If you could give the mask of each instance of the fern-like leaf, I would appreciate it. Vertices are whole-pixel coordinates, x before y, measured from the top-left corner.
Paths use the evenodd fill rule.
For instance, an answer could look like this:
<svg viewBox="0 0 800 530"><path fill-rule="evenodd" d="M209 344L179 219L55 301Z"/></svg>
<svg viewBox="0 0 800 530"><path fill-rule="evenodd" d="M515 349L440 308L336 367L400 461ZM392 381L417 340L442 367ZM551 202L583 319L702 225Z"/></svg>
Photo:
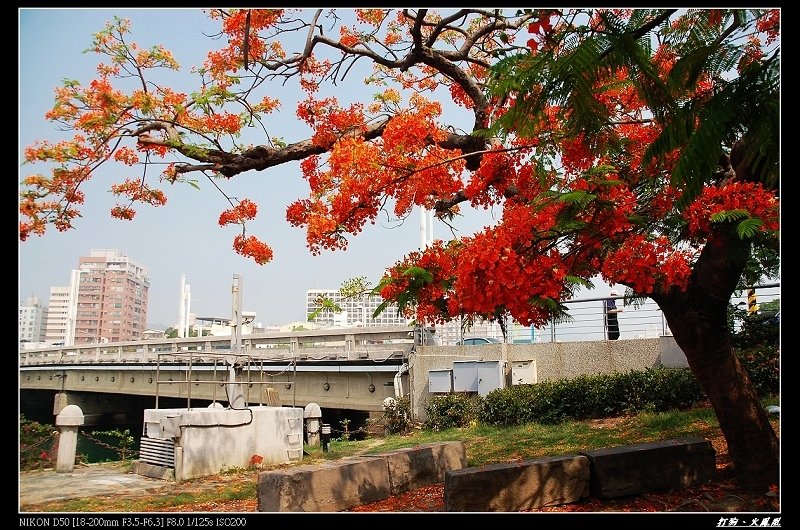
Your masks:
<svg viewBox="0 0 800 530"><path fill-rule="evenodd" d="M760 229L764 224L762 220L757 218L750 218L742 221L738 224L737 229L737 233L741 240L748 239L754 237L758 233Z"/></svg>
<svg viewBox="0 0 800 530"><path fill-rule="evenodd" d="M733 210L725 210L715 213L710 216L710 221L717 223L722 222L733 221L750 217L749 211L742 209L735 209Z"/></svg>

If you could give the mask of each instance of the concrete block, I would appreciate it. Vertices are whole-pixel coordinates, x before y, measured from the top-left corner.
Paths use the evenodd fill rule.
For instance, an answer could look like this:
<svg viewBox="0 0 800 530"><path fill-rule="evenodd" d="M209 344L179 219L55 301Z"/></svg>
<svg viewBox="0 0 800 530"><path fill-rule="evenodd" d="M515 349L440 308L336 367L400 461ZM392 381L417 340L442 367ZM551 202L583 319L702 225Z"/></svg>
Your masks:
<svg viewBox="0 0 800 530"><path fill-rule="evenodd" d="M668 491L672 489L682 488L712 480L716 475L716 465L715 452L709 441L701 438L689 437L677 439L607 448L582 452L589 459L591 478L590 485L592 495L603 499L649 492Z"/></svg>
<svg viewBox="0 0 800 530"><path fill-rule="evenodd" d="M589 462L586 457L579 455L564 455L512 463L493 464L481 467L447 471L445 475L444 502L446 511L513 512L575 502L589 494Z"/></svg>
<svg viewBox="0 0 800 530"><path fill-rule="evenodd" d="M131 473L153 478L168 480L174 480L175 476L174 469L169 467L152 464L139 461L133 461L131 467Z"/></svg>
<svg viewBox="0 0 800 530"><path fill-rule="evenodd" d="M363 458L360 457L318 465L309 465L274 471L266 471L259 474L257 487L258 503L258 512L338 512L357 506L385 499L390 496L390 487L387 461L381 458Z"/></svg>
<svg viewBox="0 0 800 530"><path fill-rule="evenodd" d="M396 495L429 485L445 482L445 471L466 468L466 452L464 443L459 441L427 444L414 447L381 453L374 456L386 459L390 481L391 495Z"/></svg>

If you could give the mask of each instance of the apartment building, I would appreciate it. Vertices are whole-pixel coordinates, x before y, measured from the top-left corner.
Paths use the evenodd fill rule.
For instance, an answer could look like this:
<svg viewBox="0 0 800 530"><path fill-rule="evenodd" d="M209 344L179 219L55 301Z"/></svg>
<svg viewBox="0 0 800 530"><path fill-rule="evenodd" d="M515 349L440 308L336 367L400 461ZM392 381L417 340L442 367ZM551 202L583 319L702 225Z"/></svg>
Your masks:
<svg viewBox="0 0 800 530"><path fill-rule="evenodd" d="M397 312L397 305L391 305L378 316L373 318L373 313L383 301L382 297L375 295L363 295L355 297L348 297L342 296L338 289L309 289L306 293L305 313L307 321L323 327L336 326L348 327L367 326L407 325L408 320ZM329 300L341 310L337 311L331 309L321 309L321 300Z"/></svg>
<svg viewBox="0 0 800 530"><path fill-rule="evenodd" d="M79 258L78 268L72 271L69 286L51 288L45 335L46 341L53 343L62 342L67 345L129 341L142 339L147 328L147 309L149 285L149 270L117 249L91 249L90 255Z"/></svg>
<svg viewBox="0 0 800 530"><path fill-rule="evenodd" d="M26 299L24 303L20 303L19 310L18 338L19 342L34 343L44 342L45 338L44 318L47 308L39 303L38 297L32 296Z"/></svg>

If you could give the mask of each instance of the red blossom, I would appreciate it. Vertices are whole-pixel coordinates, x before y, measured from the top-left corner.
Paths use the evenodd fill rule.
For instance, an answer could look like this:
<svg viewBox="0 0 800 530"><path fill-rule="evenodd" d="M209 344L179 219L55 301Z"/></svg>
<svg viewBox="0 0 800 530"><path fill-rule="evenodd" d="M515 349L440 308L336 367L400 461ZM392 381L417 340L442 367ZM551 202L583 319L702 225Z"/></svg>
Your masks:
<svg viewBox="0 0 800 530"><path fill-rule="evenodd" d="M764 223L760 226L760 231L779 230L779 202L774 192L765 190L760 183L738 182L731 182L723 186L711 186L704 188L699 197L686 209L684 216L687 220L690 235L697 240L707 237L712 228L712 216L723 211L740 210L746 212L749 217L759 219Z"/></svg>
<svg viewBox="0 0 800 530"><path fill-rule="evenodd" d="M272 260L273 254L272 249L254 236L250 236L246 237L240 234L235 237L233 247L236 252L243 256L253 258L256 263L263 265Z"/></svg>
<svg viewBox="0 0 800 530"><path fill-rule="evenodd" d="M251 220L255 218L257 213L257 205L247 199L243 199L234 208L226 210L221 213L218 221L219 225L224 226L228 224L233 224L242 223L246 220Z"/></svg>

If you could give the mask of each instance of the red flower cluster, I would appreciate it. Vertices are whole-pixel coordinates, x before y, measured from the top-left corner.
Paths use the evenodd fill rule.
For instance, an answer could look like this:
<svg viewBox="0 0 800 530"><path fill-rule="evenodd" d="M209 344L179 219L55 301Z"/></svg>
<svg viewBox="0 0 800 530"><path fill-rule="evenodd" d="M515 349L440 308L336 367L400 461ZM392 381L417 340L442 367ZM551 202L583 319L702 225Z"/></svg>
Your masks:
<svg viewBox="0 0 800 530"><path fill-rule="evenodd" d="M778 230L779 226L779 201L774 192L765 190L760 183L740 182L733 182L717 187L713 186L704 188L700 196L685 210L684 217L688 223L689 233L694 240L702 240L708 236L712 228L712 216L721 212L737 210L744 216L760 220L764 223L760 227L761 231Z"/></svg>
<svg viewBox="0 0 800 530"><path fill-rule="evenodd" d="M149 187L145 182L126 179L123 183L111 185L111 191L116 195L127 196L130 200L149 204L155 206L160 206L166 204L167 200L165 194L160 190Z"/></svg>
<svg viewBox="0 0 800 530"><path fill-rule="evenodd" d="M611 284L618 283L629 285L637 293L644 294L667 290L671 287L676 287L681 290L686 290L691 272L691 265L696 255L690 250L676 250L665 236L659 236L651 240L640 234L636 234L631 236L618 248L609 253L602 265L602 277Z"/></svg>
<svg viewBox="0 0 800 530"><path fill-rule="evenodd" d="M255 218L257 213L257 205L247 199L243 199L234 208L223 211L220 216L218 222L220 226L224 226L228 224L237 224L242 223L246 220L251 220Z"/></svg>
<svg viewBox="0 0 800 530"><path fill-rule="evenodd" d="M254 236L250 236L246 237L240 234L235 237L233 247L237 253L244 256L253 258L259 265L263 265L272 260L273 254L272 249Z"/></svg>
<svg viewBox="0 0 800 530"><path fill-rule="evenodd" d="M117 205L111 209L111 213L112 217L123 220L132 220L136 213L134 209L128 206Z"/></svg>

